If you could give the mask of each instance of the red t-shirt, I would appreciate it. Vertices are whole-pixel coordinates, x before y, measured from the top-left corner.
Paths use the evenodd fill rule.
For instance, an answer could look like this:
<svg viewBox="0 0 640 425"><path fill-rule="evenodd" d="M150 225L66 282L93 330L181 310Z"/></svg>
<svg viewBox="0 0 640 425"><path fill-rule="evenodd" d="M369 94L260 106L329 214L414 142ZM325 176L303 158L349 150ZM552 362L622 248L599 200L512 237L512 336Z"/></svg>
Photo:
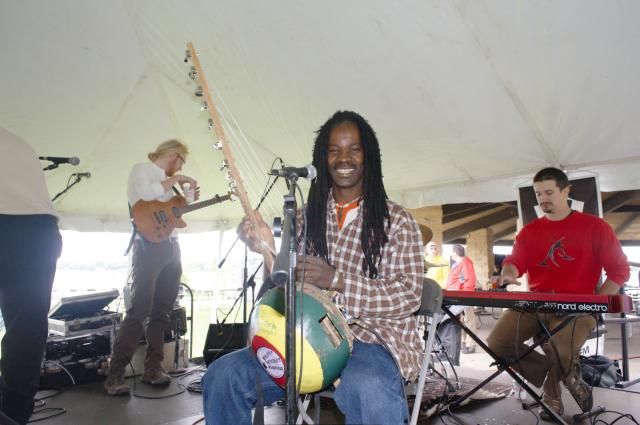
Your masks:
<svg viewBox="0 0 640 425"><path fill-rule="evenodd" d="M621 286L629 279L629 266L620 244L611 227L602 218L574 211L568 217L559 221L552 221L544 217L531 222L522 229L516 238L512 252L503 262L513 264L518 270L520 275L528 273L530 291L537 292L577 293L594 293L603 268L610 280Z"/></svg>

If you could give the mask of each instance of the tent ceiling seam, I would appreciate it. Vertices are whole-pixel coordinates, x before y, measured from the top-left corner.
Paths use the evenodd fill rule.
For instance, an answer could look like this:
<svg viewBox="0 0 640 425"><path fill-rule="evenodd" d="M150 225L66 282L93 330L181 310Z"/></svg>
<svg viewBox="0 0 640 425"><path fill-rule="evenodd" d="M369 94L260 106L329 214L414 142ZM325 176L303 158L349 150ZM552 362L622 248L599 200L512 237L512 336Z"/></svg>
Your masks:
<svg viewBox="0 0 640 425"><path fill-rule="evenodd" d="M455 2L455 8L461 21L463 26L468 32L479 49L481 55L495 76L497 81L506 93L515 109L521 117L525 126L530 129L534 139L541 148L546 160L549 164L558 164L559 160L558 155L547 141L540 130L535 124L534 120L528 112L512 84L505 79L498 71L494 62L489 55L490 48L482 42L478 34L470 28L465 19L460 2Z"/></svg>

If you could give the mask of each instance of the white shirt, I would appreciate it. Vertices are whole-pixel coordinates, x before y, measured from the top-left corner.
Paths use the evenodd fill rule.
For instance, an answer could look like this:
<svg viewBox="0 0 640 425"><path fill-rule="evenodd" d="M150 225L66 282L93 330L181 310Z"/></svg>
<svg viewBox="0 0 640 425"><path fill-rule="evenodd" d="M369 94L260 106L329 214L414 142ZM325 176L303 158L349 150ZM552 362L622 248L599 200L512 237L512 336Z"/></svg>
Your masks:
<svg viewBox="0 0 640 425"><path fill-rule="evenodd" d="M166 192L160 183L168 178L164 170L152 162L137 163L132 169L129 176L127 194L129 204L132 206L139 200L150 201L154 200L167 201L173 197L173 191L170 189Z"/></svg>
<svg viewBox="0 0 640 425"><path fill-rule="evenodd" d="M128 202L132 207L138 200L149 201L157 200L165 202L171 199L175 195L172 189L165 191L161 183L168 178L164 170L152 162L137 163L132 169L129 176L127 192ZM171 234L171 238L177 238L178 233L175 228Z"/></svg>
<svg viewBox="0 0 640 425"><path fill-rule="evenodd" d="M0 214L15 215L28 215L45 214L58 216L52 204L46 184L42 165L38 159L38 155L28 143L9 131L0 127L0 171L3 175L0 179Z"/></svg>

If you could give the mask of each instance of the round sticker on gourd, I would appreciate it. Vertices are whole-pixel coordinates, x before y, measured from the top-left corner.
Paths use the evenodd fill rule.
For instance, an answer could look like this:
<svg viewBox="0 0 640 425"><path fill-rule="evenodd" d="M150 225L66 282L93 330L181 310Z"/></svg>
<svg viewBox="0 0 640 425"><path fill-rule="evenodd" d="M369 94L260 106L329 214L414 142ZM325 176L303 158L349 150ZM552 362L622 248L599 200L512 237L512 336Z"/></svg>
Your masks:
<svg viewBox="0 0 640 425"><path fill-rule="evenodd" d="M282 360L278 354L272 350L266 347L259 347L256 353L257 357L260 362L262 366L267 372L270 376L276 379L284 377L284 365Z"/></svg>

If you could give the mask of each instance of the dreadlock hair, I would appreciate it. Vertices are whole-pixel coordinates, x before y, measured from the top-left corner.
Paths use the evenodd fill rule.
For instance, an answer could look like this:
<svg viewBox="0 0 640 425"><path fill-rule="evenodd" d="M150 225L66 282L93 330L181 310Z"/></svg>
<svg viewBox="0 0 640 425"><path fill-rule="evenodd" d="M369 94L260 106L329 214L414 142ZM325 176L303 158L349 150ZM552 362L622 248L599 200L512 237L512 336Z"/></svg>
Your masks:
<svg viewBox="0 0 640 425"><path fill-rule="evenodd" d="M378 274L377 265L380 259L383 246L389 241L386 232L390 225L390 219L387 202L387 197L382 178L381 163L381 157L378 140L373 129L363 117L353 111L338 111L316 131L317 135L313 150L313 164L317 170L317 178L311 183L306 214L308 238L307 253L319 256L328 261L328 251L326 237L327 207L327 200L332 183L328 168L328 148L331 131L338 126L347 123L355 125L358 129L364 155L363 194L361 204L363 219L363 228L360 237L364 257L362 266L365 273L371 278L375 278Z"/></svg>

